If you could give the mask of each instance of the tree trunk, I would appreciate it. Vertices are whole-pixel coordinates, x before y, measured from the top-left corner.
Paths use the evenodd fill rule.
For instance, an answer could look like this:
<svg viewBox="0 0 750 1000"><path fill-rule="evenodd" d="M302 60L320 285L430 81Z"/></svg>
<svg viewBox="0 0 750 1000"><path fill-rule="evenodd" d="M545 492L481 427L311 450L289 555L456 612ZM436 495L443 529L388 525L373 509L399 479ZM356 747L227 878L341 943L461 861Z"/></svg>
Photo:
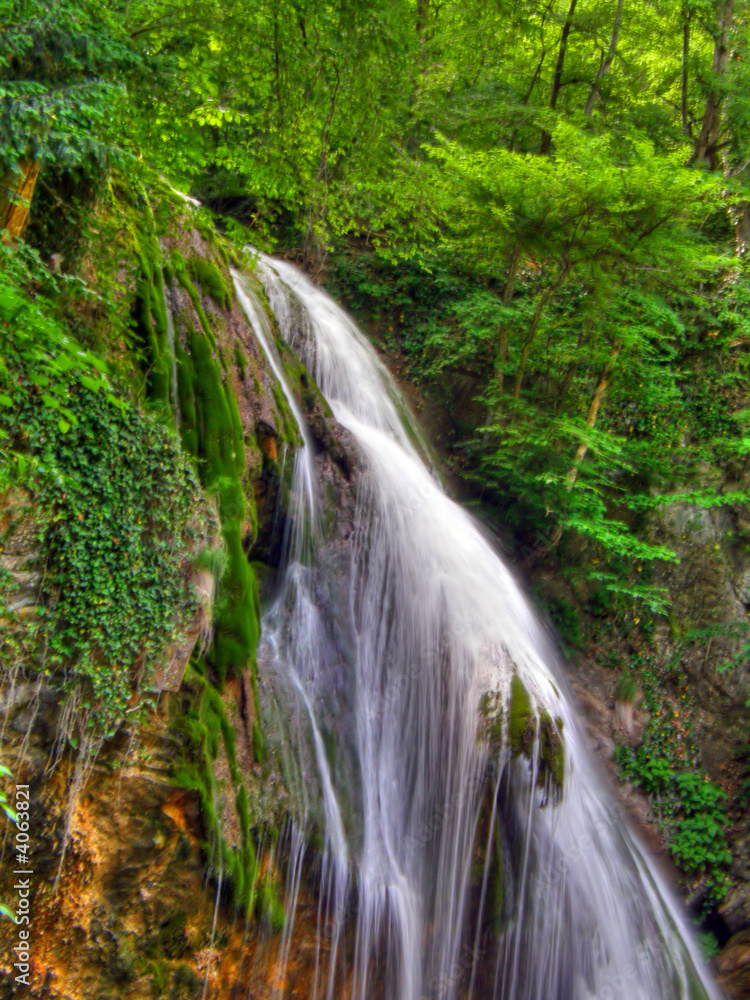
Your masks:
<svg viewBox="0 0 750 1000"><path fill-rule="evenodd" d="M331 130L336 107L336 102L340 84L340 73L335 62L333 66L336 77L336 81L331 100L328 113L321 137L321 147L318 170L316 178L316 195L311 201L308 217L308 222L303 249L303 253L312 266L316 277L320 274L325 264L327 252L321 244L321 234L326 224L327 202L330 182L328 174L328 163L327 156Z"/></svg>
<svg viewBox="0 0 750 1000"><path fill-rule="evenodd" d="M688 92L689 53L690 35L690 16L689 11L684 11L682 55L681 103L681 109L682 127L684 132L689 135L691 131L688 116L687 96Z"/></svg>
<svg viewBox="0 0 750 1000"><path fill-rule="evenodd" d="M537 65L533 74L528 88L521 101L521 106L524 107L528 104L541 72L546 54L546 47L544 35L544 28L545 22L550 10L552 0L541 15L540 34L541 51ZM509 149L512 153L514 151L517 129L514 127L510 138Z"/></svg>
<svg viewBox="0 0 750 1000"><path fill-rule="evenodd" d="M711 89L708 95L700 132L696 141L692 162L700 166L706 166L712 170L720 164L717 154L721 124L721 114L723 97L719 81L725 75L729 57L729 38L732 22L734 0L724 0L714 40L714 55L712 69L713 80Z"/></svg>
<svg viewBox="0 0 750 1000"><path fill-rule="evenodd" d="M603 57L596 77L591 86L584 110L586 116L591 118L597 93L601 97L599 86L601 82L608 74L611 68L616 52L622 18L623 0L618 0L610 43L608 51Z"/></svg>
<svg viewBox="0 0 750 1000"><path fill-rule="evenodd" d="M429 13L429 0L417 0L416 21L416 33L420 40L424 42L426 38Z"/></svg>
<svg viewBox="0 0 750 1000"><path fill-rule="evenodd" d="M572 27L577 0L570 0L569 10L562 30L549 104L550 110L555 109L560 90L562 86L562 78L568 38ZM548 152L551 144L551 134L545 130L542 135L540 152L543 156Z"/></svg>
<svg viewBox="0 0 750 1000"><path fill-rule="evenodd" d="M564 400L575 376L579 366L579 362L576 358L568 364L558 390L557 400L555 406L555 416L559 416L562 411ZM578 339L576 349L578 353L584 347L588 340L590 335L591 324L587 324L587 327L581 330Z"/></svg>
<svg viewBox="0 0 750 1000"><path fill-rule="evenodd" d="M514 386L513 397L517 400L520 396L521 386L530 349L532 343L541 319L544 309L553 295L564 283L571 270L571 265L566 253L563 266L555 283L544 290L540 296L524 344Z"/></svg>
<svg viewBox="0 0 750 1000"><path fill-rule="evenodd" d="M520 396L521 388L526 365L531 345L538 327L545 307L549 301L553 292L553 288L549 287L542 292L539 298L526 338L519 363L514 387L513 396L517 400Z"/></svg>
<svg viewBox="0 0 750 1000"><path fill-rule="evenodd" d="M504 288L502 301L504 306L509 306L512 300L521 252L521 243L518 238L514 245L509 266L508 274Z"/></svg>
<svg viewBox="0 0 750 1000"><path fill-rule="evenodd" d="M614 371L621 348L621 343L615 340L608 360L601 374L593 395L586 421L586 427L590 430L594 428L602 401L608 384ZM577 450L571 467L566 478L568 491L572 488L576 481L581 464L587 452L588 445L582 441Z"/></svg>
<svg viewBox="0 0 750 1000"><path fill-rule="evenodd" d="M20 172L8 171L0 181L0 232L5 242L14 243L21 239L28 221L30 205L39 172L39 164L35 161L22 161L17 165Z"/></svg>
<svg viewBox="0 0 750 1000"><path fill-rule="evenodd" d="M732 206L731 213L735 231L735 243L736 255L740 257L744 256L750 248L750 203L746 202Z"/></svg>
<svg viewBox="0 0 750 1000"><path fill-rule="evenodd" d="M608 360L601 374L592 398L586 422L586 426L590 431L595 425L600 407L608 384L614 371L621 348L621 343L615 340ZM580 468L588 449L588 445L583 441L577 449L572 465L566 476L566 488L570 492L575 484ZM562 525L558 524L552 533L547 551L554 549L559 543L563 532Z"/></svg>

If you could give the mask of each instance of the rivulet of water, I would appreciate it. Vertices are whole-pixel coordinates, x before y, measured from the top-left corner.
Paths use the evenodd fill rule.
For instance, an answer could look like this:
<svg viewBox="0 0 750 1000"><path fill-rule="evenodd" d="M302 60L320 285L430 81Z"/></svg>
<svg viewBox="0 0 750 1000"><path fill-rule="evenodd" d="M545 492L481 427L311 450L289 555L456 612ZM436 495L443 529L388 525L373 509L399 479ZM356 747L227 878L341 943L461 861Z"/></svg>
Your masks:
<svg viewBox="0 0 750 1000"><path fill-rule="evenodd" d="M272 682L299 805L297 837L313 821L323 830L318 967L311 998L410 1000L686 1000L718 997L671 895L629 832L587 753L569 693L544 634L508 569L470 516L447 497L423 461L418 432L392 380L355 324L328 296L291 265L259 254L256 267L282 336L311 372L339 423L353 436L360 457L352 531L330 543L323 528L313 452L299 407L292 407L304 440L292 532L318 541L307 548L290 541L280 594L264 615L258 670ZM515 754L507 735L513 677L522 681L534 715L551 720L566 749L562 789L540 781L541 741ZM239 298L292 404L267 321L248 281L235 274ZM292 855L288 921L293 922L302 847L299 839ZM499 705L505 736L500 743L487 738L486 705Z"/></svg>

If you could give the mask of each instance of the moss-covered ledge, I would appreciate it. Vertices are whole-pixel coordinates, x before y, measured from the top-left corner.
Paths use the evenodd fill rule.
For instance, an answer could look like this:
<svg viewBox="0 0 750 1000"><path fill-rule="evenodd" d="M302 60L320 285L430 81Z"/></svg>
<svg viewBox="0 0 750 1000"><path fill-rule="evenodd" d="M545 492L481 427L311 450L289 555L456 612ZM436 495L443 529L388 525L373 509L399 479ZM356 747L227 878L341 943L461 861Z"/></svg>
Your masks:
<svg viewBox="0 0 750 1000"><path fill-rule="evenodd" d="M547 710L536 707L529 692L518 674L513 673L507 695L499 691L485 692L480 701L481 734L490 747L492 754L501 760L507 756L511 760L522 759L526 761L537 785L543 792L543 802L557 802L563 794L566 762L562 717L552 717Z"/></svg>

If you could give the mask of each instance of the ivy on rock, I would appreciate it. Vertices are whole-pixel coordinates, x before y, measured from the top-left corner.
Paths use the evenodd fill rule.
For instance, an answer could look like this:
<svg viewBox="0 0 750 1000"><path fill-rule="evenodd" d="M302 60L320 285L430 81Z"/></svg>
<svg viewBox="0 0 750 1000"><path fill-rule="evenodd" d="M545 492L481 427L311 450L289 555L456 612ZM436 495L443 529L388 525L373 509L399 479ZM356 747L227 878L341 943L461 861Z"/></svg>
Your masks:
<svg viewBox="0 0 750 1000"><path fill-rule="evenodd" d="M83 688L83 700L97 736L112 733L136 689L161 658L167 645L179 639L198 611L188 574L189 562L212 534L212 518L195 475L175 436L153 419L104 390L88 376L82 382L63 366L48 398L49 381L29 354L8 350L5 378L13 387L13 407L0 410L0 434L8 448L31 459L26 484L32 489L43 525L45 670ZM64 339L57 322L48 315L35 328L42 337L46 328ZM42 307L28 313L30 324ZM8 325L2 328L5 340L11 334Z"/></svg>

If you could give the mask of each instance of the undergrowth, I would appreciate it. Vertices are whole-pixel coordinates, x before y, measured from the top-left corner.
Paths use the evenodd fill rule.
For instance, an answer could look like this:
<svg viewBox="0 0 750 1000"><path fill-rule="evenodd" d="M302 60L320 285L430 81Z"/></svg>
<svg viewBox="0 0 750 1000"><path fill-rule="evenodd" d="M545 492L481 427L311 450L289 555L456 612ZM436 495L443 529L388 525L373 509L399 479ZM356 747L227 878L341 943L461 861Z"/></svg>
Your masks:
<svg viewBox="0 0 750 1000"><path fill-rule="evenodd" d="M82 706L96 735L111 735L137 686L156 665L166 645L177 639L198 610L186 570L191 555L203 546L212 529L210 513L193 470L182 455L176 437L151 418L113 394L104 375L105 363L73 341L45 298L34 298L4 282L0 287L0 343L4 360L0 381L0 442L12 470L4 487L21 482L31 494L40 537L44 577L39 635L44 653L39 666L68 689L83 685Z"/></svg>
<svg viewBox="0 0 750 1000"><path fill-rule="evenodd" d="M665 834L671 855L683 871L699 883L704 915L720 904L727 892L727 874L731 856L726 830L728 821L725 792L710 780L700 765L692 733L692 709L687 691L682 693L680 708L664 696L663 685L646 661L639 660L635 665L643 693L643 706L650 714L641 743L636 749L623 745L616 748L616 758L622 772L650 797L652 810Z"/></svg>

